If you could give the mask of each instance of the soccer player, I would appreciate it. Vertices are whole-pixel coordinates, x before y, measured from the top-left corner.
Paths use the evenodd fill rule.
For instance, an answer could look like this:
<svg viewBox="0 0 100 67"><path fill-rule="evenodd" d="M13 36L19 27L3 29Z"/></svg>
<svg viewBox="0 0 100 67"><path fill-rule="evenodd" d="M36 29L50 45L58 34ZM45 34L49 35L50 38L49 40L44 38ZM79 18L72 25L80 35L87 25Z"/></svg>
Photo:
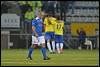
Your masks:
<svg viewBox="0 0 100 67"><path fill-rule="evenodd" d="M54 32L54 25L56 22L56 18L52 17L52 13L50 12L49 12L47 17L44 19L45 31L45 38L47 41L47 46L50 52L51 53L55 53L55 46L54 35L55 37ZM50 41L51 41L53 49L52 51L51 46Z"/></svg>
<svg viewBox="0 0 100 67"><path fill-rule="evenodd" d="M55 38L57 51L59 54L62 53L63 47L63 31L64 25L64 21L63 21L58 18L57 19L57 23L55 25Z"/></svg>
<svg viewBox="0 0 100 67"><path fill-rule="evenodd" d="M43 58L44 60L48 60L51 59L47 57L46 52L45 43L45 39L42 33L42 28L43 24L42 19L44 15L43 11L42 13L41 11L38 16L33 20L32 21L32 44L30 48L29 47L28 59L32 60L32 57L31 56L34 49L36 45L37 43L38 45L38 41L42 46L42 50Z"/></svg>

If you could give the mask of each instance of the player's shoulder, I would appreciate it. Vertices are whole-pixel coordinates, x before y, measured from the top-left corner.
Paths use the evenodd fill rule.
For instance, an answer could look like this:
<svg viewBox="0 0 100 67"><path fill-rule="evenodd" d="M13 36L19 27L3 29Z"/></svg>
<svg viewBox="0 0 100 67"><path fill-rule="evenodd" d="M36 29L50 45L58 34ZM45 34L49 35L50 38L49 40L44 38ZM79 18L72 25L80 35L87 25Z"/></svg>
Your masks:
<svg viewBox="0 0 100 67"><path fill-rule="evenodd" d="M33 19L32 22L35 22L37 20Z"/></svg>
<svg viewBox="0 0 100 67"><path fill-rule="evenodd" d="M43 18L45 19L49 18L47 17Z"/></svg>
<svg viewBox="0 0 100 67"><path fill-rule="evenodd" d="M63 23L65 22L63 20L58 20Z"/></svg>
<svg viewBox="0 0 100 67"><path fill-rule="evenodd" d="M32 23L36 23L38 19L34 18L32 21Z"/></svg>
<svg viewBox="0 0 100 67"><path fill-rule="evenodd" d="M36 16L35 20L41 20L41 18L37 17Z"/></svg>
<svg viewBox="0 0 100 67"><path fill-rule="evenodd" d="M54 17L50 17L54 20L56 20L56 18Z"/></svg>
<svg viewBox="0 0 100 67"><path fill-rule="evenodd" d="M44 23L47 23L47 18L49 17L45 17L44 19Z"/></svg>
<svg viewBox="0 0 100 67"><path fill-rule="evenodd" d="M47 17L45 17L44 20L45 21L49 18Z"/></svg>
<svg viewBox="0 0 100 67"><path fill-rule="evenodd" d="M54 21L54 24L57 20L54 16L53 18L52 16L51 21Z"/></svg>

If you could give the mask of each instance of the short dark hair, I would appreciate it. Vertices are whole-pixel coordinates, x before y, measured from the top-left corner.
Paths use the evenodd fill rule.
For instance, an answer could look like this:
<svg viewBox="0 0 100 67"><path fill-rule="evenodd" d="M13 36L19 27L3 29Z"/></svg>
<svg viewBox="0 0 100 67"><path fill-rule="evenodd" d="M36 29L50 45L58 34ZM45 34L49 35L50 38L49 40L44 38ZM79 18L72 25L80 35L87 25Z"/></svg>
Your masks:
<svg viewBox="0 0 100 67"><path fill-rule="evenodd" d="M53 16L52 12L48 12L48 16Z"/></svg>
<svg viewBox="0 0 100 67"><path fill-rule="evenodd" d="M57 20L61 20L60 16L58 15L55 16Z"/></svg>

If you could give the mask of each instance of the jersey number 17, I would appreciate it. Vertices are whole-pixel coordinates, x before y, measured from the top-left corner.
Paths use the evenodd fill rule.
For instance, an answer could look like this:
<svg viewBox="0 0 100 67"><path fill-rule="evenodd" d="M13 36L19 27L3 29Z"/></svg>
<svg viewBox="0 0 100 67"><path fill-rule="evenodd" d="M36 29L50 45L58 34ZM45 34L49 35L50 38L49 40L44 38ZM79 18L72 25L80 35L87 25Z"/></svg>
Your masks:
<svg viewBox="0 0 100 67"><path fill-rule="evenodd" d="M57 24L56 29L61 29L62 28L61 24Z"/></svg>

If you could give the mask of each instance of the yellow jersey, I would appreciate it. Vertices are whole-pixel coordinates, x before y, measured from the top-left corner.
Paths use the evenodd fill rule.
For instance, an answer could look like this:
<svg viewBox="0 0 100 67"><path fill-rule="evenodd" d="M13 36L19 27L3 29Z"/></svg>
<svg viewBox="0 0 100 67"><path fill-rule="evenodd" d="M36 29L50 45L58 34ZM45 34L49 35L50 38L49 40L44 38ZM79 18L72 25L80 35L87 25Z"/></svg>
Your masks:
<svg viewBox="0 0 100 67"><path fill-rule="evenodd" d="M32 12L27 11L25 14L25 19L31 20L35 17L34 12L30 11Z"/></svg>
<svg viewBox="0 0 100 67"><path fill-rule="evenodd" d="M54 32L54 27L56 22L56 18L52 17L46 17L44 20L45 28L45 32Z"/></svg>
<svg viewBox="0 0 100 67"><path fill-rule="evenodd" d="M26 1L18 1L18 4L22 5L26 5Z"/></svg>
<svg viewBox="0 0 100 67"><path fill-rule="evenodd" d="M64 22L65 21L59 21L60 23L57 22L55 25L55 34L59 35L63 35Z"/></svg>

